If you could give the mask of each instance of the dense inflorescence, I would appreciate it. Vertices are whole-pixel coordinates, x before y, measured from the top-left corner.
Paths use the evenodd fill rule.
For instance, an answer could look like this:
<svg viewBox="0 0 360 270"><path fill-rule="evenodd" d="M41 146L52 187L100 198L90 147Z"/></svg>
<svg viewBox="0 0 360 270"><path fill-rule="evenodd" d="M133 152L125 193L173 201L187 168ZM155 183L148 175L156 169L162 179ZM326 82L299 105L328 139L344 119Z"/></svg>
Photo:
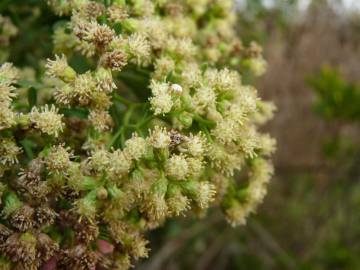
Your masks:
<svg viewBox="0 0 360 270"><path fill-rule="evenodd" d="M0 235L1 269L103 269L128 269L134 260L148 256L148 242L144 237L144 232L156 228L172 217L190 214L203 214L209 207L220 206L228 222L234 226L243 224L266 194L266 186L273 172L269 157L275 148L275 142L270 136L259 131L259 126L272 117L274 106L260 99L255 88L242 82L241 73L262 74L266 67L260 47L254 43L244 47L233 29L235 17L230 0L179 1L173 0L125 0L102 1L76 0L61 1L49 0L49 5L63 19L55 25L53 38L55 55L46 62L46 72L33 82L23 79L24 73L9 63L2 64L0 70L0 186L1 204ZM16 31L10 21L0 16L0 26L8 28L1 40L7 44ZM245 179L240 182L235 180L239 174Z"/></svg>

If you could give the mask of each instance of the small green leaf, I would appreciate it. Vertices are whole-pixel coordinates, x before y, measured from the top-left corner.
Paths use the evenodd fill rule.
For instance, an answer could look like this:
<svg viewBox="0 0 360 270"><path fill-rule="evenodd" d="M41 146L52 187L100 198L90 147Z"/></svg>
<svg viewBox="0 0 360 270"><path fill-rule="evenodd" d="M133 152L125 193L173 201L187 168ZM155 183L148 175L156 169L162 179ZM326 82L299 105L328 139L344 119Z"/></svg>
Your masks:
<svg viewBox="0 0 360 270"><path fill-rule="evenodd" d="M29 88L33 87L39 89L39 88L43 88L44 86L43 84L36 82L25 80L18 80L16 84L18 87Z"/></svg>
<svg viewBox="0 0 360 270"><path fill-rule="evenodd" d="M25 153L29 159L33 159L34 158L34 154L32 149L36 147L36 145L33 141L26 139L22 140L21 139L20 143L23 148L25 152Z"/></svg>
<svg viewBox="0 0 360 270"><path fill-rule="evenodd" d="M37 105L37 92L36 88L32 87L30 87L28 91L28 101L30 109L35 106Z"/></svg>
<svg viewBox="0 0 360 270"><path fill-rule="evenodd" d="M70 108L72 109L63 108L65 109L61 109L60 112L62 114L66 117L76 117L82 119L87 119L89 113L87 109L83 108Z"/></svg>

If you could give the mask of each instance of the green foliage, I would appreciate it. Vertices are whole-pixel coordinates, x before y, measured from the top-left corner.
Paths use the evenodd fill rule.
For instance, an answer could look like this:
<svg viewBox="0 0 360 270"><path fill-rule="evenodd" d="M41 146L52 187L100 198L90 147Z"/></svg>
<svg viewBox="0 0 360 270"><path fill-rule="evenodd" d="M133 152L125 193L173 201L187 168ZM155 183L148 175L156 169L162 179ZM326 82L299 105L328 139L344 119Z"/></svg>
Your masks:
<svg viewBox="0 0 360 270"><path fill-rule="evenodd" d="M328 66L324 66L319 73L308 78L307 83L315 92L317 99L315 103L315 109L326 118L331 119L336 119L348 121L360 121L360 86L355 83L349 82L343 79L338 69Z"/></svg>
<svg viewBox="0 0 360 270"><path fill-rule="evenodd" d="M245 43L248 43L254 40L263 44L269 40L271 33L270 29L274 29L282 31L289 31L290 23L296 13L296 7L299 0L291 0L287 1L279 0L273 1L273 5L270 7L266 5L265 1L261 0L245 0L244 3L244 8L239 10L239 14L238 18L239 24L238 29Z"/></svg>
<svg viewBox="0 0 360 270"><path fill-rule="evenodd" d="M28 0L24 1L20 0L0 1L0 14L9 17L18 29L18 33L11 41L11 46L8 46L10 61L16 65L21 67L25 66L35 68L39 70L41 67L40 59L45 59L52 55L51 34L53 30L52 26L58 19L53 13L46 3L46 1L40 0Z"/></svg>

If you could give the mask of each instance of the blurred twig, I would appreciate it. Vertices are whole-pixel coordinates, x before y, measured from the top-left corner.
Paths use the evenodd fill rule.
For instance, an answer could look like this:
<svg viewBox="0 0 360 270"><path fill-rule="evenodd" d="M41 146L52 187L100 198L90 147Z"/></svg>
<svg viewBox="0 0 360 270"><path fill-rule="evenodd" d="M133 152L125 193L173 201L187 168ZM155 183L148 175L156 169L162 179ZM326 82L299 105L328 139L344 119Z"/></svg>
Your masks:
<svg viewBox="0 0 360 270"><path fill-rule="evenodd" d="M219 222L222 221L222 217L216 212L210 219L207 219L207 222L202 222L190 227L182 232L180 235L166 242L164 246L155 254L153 255L151 259L136 269L140 270L159 270L165 261L184 245L188 240L192 238L197 234L203 231L208 228L213 226Z"/></svg>
<svg viewBox="0 0 360 270"><path fill-rule="evenodd" d="M210 264L217 255L223 248L225 243L228 239L230 233L229 229L227 232L222 232L212 243L202 257L200 257L195 268L195 270L205 270L209 269Z"/></svg>
<svg viewBox="0 0 360 270"><path fill-rule="evenodd" d="M297 265L295 261L280 245L272 235L259 223L255 221L253 221L249 223L249 227L256 235L262 242L269 251L270 251L279 258L279 259L283 264L286 269L297 269Z"/></svg>

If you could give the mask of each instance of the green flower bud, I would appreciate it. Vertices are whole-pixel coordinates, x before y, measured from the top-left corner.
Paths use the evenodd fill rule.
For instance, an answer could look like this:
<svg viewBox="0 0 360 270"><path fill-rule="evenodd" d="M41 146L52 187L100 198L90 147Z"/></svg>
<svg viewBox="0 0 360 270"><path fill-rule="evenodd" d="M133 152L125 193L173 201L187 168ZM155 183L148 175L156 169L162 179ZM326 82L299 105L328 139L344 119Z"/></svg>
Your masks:
<svg viewBox="0 0 360 270"><path fill-rule="evenodd" d="M187 128L191 127L193 120L192 114L191 114L187 112L185 112L181 113L178 117L178 120Z"/></svg>
<svg viewBox="0 0 360 270"><path fill-rule="evenodd" d="M5 195L4 202L4 207L2 211L2 214L6 217L7 217L22 207L23 204L14 192L9 192L9 193Z"/></svg>
<svg viewBox="0 0 360 270"><path fill-rule="evenodd" d="M151 187L150 189L152 194L156 194L162 196L166 194L168 186L168 180L165 176L161 176Z"/></svg>
<svg viewBox="0 0 360 270"><path fill-rule="evenodd" d="M194 109L194 107L191 96L188 94L183 93L185 94L181 95L180 99L182 103L182 108L185 110L189 111L193 111Z"/></svg>
<svg viewBox="0 0 360 270"><path fill-rule="evenodd" d="M127 18L129 19L124 20L122 23L123 28L127 31L130 32L135 32L137 30L138 26L138 21L132 18Z"/></svg>
<svg viewBox="0 0 360 270"><path fill-rule="evenodd" d="M24 241L36 243L36 239L34 235L28 232L21 234L20 238L18 238L22 241Z"/></svg>
<svg viewBox="0 0 360 270"><path fill-rule="evenodd" d="M30 120L29 115L27 114L19 114L16 118L16 122L20 127L20 128L24 129L28 129L29 128L31 123Z"/></svg>
<svg viewBox="0 0 360 270"><path fill-rule="evenodd" d="M230 65L234 67L239 65L240 63L240 59L237 57L232 57L230 60Z"/></svg>
<svg viewBox="0 0 360 270"><path fill-rule="evenodd" d="M222 43L219 44L219 50L223 53L227 51L228 49L228 45L227 44L222 42Z"/></svg>
<svg viewBox="0 0 360 270"><path fill-rule="evenodd" d="M147 147L145 152L144 159L150 161L154 161L155 159L154 151L153 147Z"/></svg>
<svg viewBox="0 0 360 270"><path fill-rule="evenodd" d="M74 80L76 77L76 73L74 69L69 66L64 70L64 73L62 77L61 78L66 82L70 82L74 81Z"/></svg>
<svg viewBox="0 0 360 270"><path fill-rule="evenodd" d="M160 149L156 149L155 156L156 156L156 160L161 164L164 164L168 159L170 155L169 149L167 148L162 148Z"/></svg>
<svg viewBox="0 0 360 270"><path fill-rule="evenodd" d="M93 192L89 192L86 196L81 199L78 200L74 203L76 211L80 216L86 217L90 219L92 219L95 217L97 208L97 192L95 191L91 191Z"/></svg>

